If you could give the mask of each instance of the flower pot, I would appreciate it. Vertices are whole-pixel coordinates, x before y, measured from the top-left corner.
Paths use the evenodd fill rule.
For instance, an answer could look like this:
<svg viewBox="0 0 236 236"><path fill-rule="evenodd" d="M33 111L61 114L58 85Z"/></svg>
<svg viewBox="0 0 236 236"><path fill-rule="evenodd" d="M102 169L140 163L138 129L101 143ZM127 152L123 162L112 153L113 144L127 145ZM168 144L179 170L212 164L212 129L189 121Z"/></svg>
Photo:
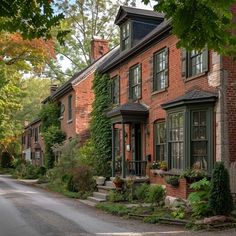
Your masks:
<svg viewBox="0 0 236 236"><path fill-rule="evenodd" d="M105 180L106 178L102 176L100 176L96 178L96 184L100 186L103 185L104 185Z"/></svg>
<svg viewBox="0 0 236 236"><path fill-rule="evenodd" d="M123 182L112 182L114 183L116 188L118 189L122 189L123 185Z"/></svg>

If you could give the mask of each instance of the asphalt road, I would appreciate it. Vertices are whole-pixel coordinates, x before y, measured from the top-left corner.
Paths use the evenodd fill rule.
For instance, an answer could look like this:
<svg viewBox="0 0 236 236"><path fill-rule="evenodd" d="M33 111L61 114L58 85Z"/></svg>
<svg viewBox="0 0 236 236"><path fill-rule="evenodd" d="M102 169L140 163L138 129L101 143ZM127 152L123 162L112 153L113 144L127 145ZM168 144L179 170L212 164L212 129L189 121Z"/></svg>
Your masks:
<svg viewBox="0 0 236 236"><path fill-rule="evenodd" d="M41 189L31 186L27 186L0 174L0 236L82 236L86 235L109 236L138 236L173 235L180 236L185 235L208 236L212 235L217 236L225 235L230 236L236 236L236 230L232 230L221 232L190 232L181 227L161 225L146 224L139 221L119 218L105 213L101 211L74 200L66 198L58 194L45 191Z"/></svg>

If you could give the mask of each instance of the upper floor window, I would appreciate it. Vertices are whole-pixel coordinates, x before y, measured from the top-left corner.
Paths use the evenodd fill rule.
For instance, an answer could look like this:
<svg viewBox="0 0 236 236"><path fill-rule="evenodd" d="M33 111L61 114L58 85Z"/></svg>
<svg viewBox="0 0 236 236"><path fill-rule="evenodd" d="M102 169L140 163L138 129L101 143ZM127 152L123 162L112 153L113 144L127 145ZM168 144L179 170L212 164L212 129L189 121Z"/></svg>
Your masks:
<svg viewBox="0 0 236 236"><path fill-rule="evenodd" d="M154 54L153 59L153 81L153 91L158 91L166 88L168 84L168 49L166 48Z"/></svg>
<svg viewBox="0 0 236 236"><path fill-rule="evenodd" d="M130 24L131 23L127 22L123 24L120 29L121 31L121 47L122 51L128 49L130 46Z"/></svg>
<svg viewBox="0 0 236 236"><path fill-rule="evenodd" d="M119 76L117 76L113 78L111 82L111 94L112 104L114 105L118 105L120 101L119 102L120 92L120 81Z"/></svg>
<svg viewBox="0 0 236 236"><path fill-rule="evenodd" d="M135 100L141 98L141 65L139 64L134 66L129 69L129 95L130 99Z"/></svg>
<svg viewBox="0 0 236 236"><path fill-rule="evenodd" d="M72 120L72 95L69 95L68 98L68 121Z"/></svg>
<svg viewBox="0 0 236 236"><path fill-rule="evenodd" d="M38 130L39 130L37 126L34 130L34 138L35 142L38 142Z"/></svg>
<svg viewBox="0 0 236 236"><path fill-rule="evenodd" d="M158 161L164 161L166 158L166 123L162 121L163 122L158 122L154 123L154 134L155 152L155 160Z"/></svg>
<svg viewBox="0 0 236 236"><path fill-rule="evenodd" d="M182 49L182 76L187 78L193 76L206 72L208 69L208 51L206 47L205 49L200 51L194 50L190 52L188 52L184 49Z"/></svg>

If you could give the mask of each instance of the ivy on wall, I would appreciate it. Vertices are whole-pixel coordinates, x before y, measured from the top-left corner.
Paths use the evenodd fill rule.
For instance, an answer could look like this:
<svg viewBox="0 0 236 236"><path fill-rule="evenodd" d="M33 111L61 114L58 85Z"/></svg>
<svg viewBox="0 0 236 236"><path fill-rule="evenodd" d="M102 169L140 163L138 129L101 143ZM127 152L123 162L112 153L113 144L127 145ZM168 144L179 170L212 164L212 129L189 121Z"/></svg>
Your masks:
<svg viewBox="0 0 236 236"><path fill-rule="evenodd" d="M42 134L44 138L45 144L45 164L48 169L49 169L54 167L55 157L52 149L53 145L57 143L59 144L63 142L65 140L66 136L60 129L60 120L59 122L60 107L56 104L51 101L50 101L42 107L40 114L40 116L42 123Z"/></svg>
<svg viewBox="0 0 236 236"><path fill-rule="evenodd" d="M110 91L110 81L108 75L103 75L96 73L93 82L93 88L95 96L95 99L93 103L92 117L91 122L91 139L95 148L96 156L95 163L96 161L97 175L109 176L111 172L110 162L111 160L112 151L111 128L111 124L110 119L106 118L106 113L111 104Z"/></svg>

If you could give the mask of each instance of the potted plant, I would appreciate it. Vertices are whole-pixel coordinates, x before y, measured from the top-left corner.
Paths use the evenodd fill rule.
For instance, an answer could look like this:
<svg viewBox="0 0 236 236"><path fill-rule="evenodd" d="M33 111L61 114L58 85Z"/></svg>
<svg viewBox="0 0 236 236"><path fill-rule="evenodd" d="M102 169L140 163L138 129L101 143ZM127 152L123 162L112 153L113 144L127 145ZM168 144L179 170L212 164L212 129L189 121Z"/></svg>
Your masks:
<svg viewBox="0 0 236 236"><path fill-rule="evenodd" d="M116 175L118 176L115 176L114 180L113 178L113 183L114 183L117 189L122 189L124 182L125 181L121 178L119 177L121 176Z"/></svg>
<svg viewBox="0 0 236 236"><path fill-rule="evenodd" d="M100 186L103 185L104 185L104 184L106 178L102 176L97 176L96 179L96 184Z"/></svg>
<svg viewBox="0 0 236 236"><path fill-rule="evenodd" d="M161 161L160 164L160 169L164 171L167 171L167 165L166 161Z"/></svg>
<svg viewBox="0 0 236 236"><path fill-rule="evenodd" d="M175 188L179 186L179 177L177 176L173 176L169 177L166 181L168 185L169 183L172 187L176 187Z"/></svg>
<svg viewBox="0 0 236 236"><path fill-rule="evenodd" d="M181 175L180 174L180 178L185 178L188 183L192 183L200 180L204 178L204 177L208 177L208 175L206 171L202 169L188 169L184 171L183 171Z"/></svg>

